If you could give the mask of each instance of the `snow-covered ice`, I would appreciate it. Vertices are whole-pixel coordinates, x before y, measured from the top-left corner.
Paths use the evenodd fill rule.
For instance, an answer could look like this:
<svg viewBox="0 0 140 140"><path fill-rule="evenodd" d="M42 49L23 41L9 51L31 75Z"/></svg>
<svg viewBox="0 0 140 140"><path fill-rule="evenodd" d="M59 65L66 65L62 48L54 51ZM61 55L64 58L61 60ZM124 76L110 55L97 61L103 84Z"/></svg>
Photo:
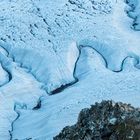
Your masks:
<svg viewBox="0 0 140 140"><path fill-rule="evenodd" d="M140 33L140 0L57 0L53 1L35 0L0 0L0 58L0 140L16 139L23 140L31 138L34 140L52 140L53 136L57 135L64 126L75 123L79 112L83 108L87 107L97 101L108 99L130 103L135 106L140 106L140 85Z"/></svg>
<svg viewBox="0 0 140 140"><path fill-rule="evenodd" d="M132 19L133 17L134 21L132 27L135 31L136 30L140 31L140 1L138 0L129 0L125 1L130 5L131 8L128 10L128 14Z"/></svg>

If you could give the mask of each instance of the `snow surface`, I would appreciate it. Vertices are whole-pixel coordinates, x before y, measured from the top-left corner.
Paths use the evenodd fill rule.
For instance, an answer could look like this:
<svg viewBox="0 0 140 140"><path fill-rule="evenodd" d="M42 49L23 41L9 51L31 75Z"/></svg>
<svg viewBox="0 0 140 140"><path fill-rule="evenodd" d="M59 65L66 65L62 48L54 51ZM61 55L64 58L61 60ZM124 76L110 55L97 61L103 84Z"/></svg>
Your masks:
<svg viewBox="0 0 140 140"><path fill-rule="evenodd" d="M132 29L133 27L135 31L136 30L140 31L140 1L138 0L127 0L127 2L131 7L132 8L128 10L128 14L132 19L133 17L134 21L132 27Z"/></svg>
<svg viewBox="0 0 140 140"><path fill-rule="evenodd" d="M52 140L53 136L57 135L64 126L75 123L79 112L83 108L88 107L98 101L109 99L130 103L135 106L140 106L140 85L139 87L140 79L140 31L140 0L54 0L56 1L48 0L0 0L0 48L0 140L6 140L10 139L15 140L23 140L31 138L34 140Z"/></svg>

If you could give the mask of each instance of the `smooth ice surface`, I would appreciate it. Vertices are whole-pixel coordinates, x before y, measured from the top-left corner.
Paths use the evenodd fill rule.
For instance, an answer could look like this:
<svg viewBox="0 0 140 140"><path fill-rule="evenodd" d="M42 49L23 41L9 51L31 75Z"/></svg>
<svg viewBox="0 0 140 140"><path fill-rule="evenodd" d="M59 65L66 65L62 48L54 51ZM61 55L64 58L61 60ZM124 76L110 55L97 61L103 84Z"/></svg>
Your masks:
<svg viewBox="0 0 140 140"><path fill-rule="evenodd" d="M140 4L140 0L54 0L0 0L0 58L0 140L16 139L23 140L30 138L34 140L52 140L54 136L58 134L63 127L75 123L79 112L83 108L88 107L98 101L109 99L130 103L135 106L140 106L140 63Z"/></svg>

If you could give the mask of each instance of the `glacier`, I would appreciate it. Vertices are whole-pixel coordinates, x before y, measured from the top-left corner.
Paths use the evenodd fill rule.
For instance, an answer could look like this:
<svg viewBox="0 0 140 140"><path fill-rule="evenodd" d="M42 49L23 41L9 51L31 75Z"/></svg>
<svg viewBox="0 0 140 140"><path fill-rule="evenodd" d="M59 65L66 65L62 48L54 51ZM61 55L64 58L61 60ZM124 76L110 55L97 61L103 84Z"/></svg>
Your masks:
<svg viewBox="0 0 140 140"><path fill-rule="evenodd" d="M57 0L53 1L49 0L0 0L0 48L0 140L24 140L28 139L39 140L52 140L54 136L58 134L63 127L74 124L81 109L89 106L95 102L103 100L108 100L120 101L130 103L136 107L140 106L140 85L140 35L140 0Z"/></svg>

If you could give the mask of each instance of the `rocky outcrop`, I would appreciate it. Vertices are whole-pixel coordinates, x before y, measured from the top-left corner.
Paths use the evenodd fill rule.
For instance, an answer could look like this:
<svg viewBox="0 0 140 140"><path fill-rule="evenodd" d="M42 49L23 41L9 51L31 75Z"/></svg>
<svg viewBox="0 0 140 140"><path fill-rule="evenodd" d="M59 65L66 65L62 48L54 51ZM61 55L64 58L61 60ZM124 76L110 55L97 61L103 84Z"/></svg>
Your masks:
<svg viewBox="0 0 140 140"><path fill-rule="evenodd" d="M130 140L139 140L140 138L140 109L132 107L130 104L124 104L120 102L119 103L115 103L112 101L103 101L100 103L95 103L95 105L92 105L90 109L83 109L80 113L78 118L78 122L74 125L65 127L62 131L58 136L54 137L54 140Z"/></svg>

